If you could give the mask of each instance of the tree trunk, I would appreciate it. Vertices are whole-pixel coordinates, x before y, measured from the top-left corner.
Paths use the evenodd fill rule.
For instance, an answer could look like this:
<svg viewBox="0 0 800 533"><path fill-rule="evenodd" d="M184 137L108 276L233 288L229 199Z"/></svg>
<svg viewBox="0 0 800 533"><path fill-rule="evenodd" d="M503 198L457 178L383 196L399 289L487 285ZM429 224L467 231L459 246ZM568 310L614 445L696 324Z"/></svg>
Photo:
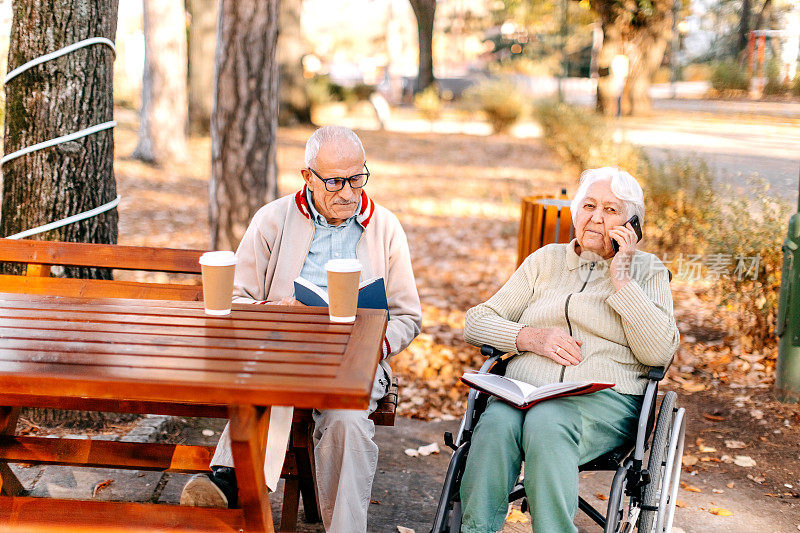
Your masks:
<svg viewBox="0 0 800 533"><path fill-rule="evenodd" d="M630 71L622 97L622 113L626 115L642 115L650 113L652 109L652 103L648 92L655 74L662 62L669 42L672 36L672 23L673 17L670 1L652 2L654 9L649 24L633 34L631 50L628 54L630 61Z"/></svg>
<svg viewBox="0 0 800 533"><path fill-rule="evenodd" d="M598 70L598 80L596 104L596 112L609 116L616 114L617 110L617 90L610 75L610 65L615 56L623 53L621 29L614 24L614 19L608 20L601 14L601 24L603 35L597 58Z"/></svg>
<svg viewBox="0 0 800 533"><path fill-rule="evenodd" d="M752 7L751 0L742 0L738 33L737 46L736 52L738 56L740 54L747 48L749 35L750 28L750 22L752 11Z"/></svg>
<svg viewBox="0 0 800 533"><path fill-rule="evenodd" d="M764 2L757 18L752 29L757 30L769 29L769 21L771 17L772 11L772 0L764 0Z"/></svg>
<svg viewBox="0 0 800 533"><path fill-rule="evenodd" d="M11 80L6 87L5 153L87 128L113 119L113 52L107 45L94 44L34 67ZM113 130L107 129L73 141L36 151L10 161L3 166L3 184L1 233L6 236L92 209L116 198L116 186L113 170ZM47 0L15 0L12 5L13 13L8 62L9 71L34 58L91 37L104 37L115 41L118 2L114 0L74 0L55 2ZM117 210L111 210L94 217L37 235L32 239L100 243L117 243ZM32 409L23 411L23 417L38 423L77 425L84 427L100 427L109 420L118 421L121 415L113 414ZM111 271L103 269L67 268L64 274L69 276L111 279ZM1 265L4 272L21 273L19 268Z"/></svg>
<svg viewBox="0 0 800 533"><path fill-rule="evenodd" d="M302 58L307 49L305 41L302 35L301 20L302 0L282 0L280 10L277 58L279 69L279 92L280 98L278 120L279 125L311 124L311 107L306 91L306 85L303 73Z"/></svg>
<svg viewBox="0 0 800 533"><path fill-rule="evenodd" d="M648 13L627 11L616 1L605 0L593 2L592 6L600 16L605 38L597 61L602 73L607 73L611 61L616 54L625 54L629 60L629 72L622 95L622 115L639 115L648 113L652 106L649 95L649 90L653 76L661 63L672 33L673 16L672 12L673 0L652 0ZM607 115L614 114L617 110L616 91L612 85L610 76L600 76L598 84L597 103L597 110Z"/></svg>
<svg viewBox="0 0 800 533"><path fill-rule="evenodd" d="M142 102L138 143L132 157L154 164L161 164L169 160L185 159L186 151L187 97L187 53L185 13L183 0L144 0L145 60L142 91Z"/></svg>
<svg viewBox="0 0 800 533"><path fill-rule="evenodd" d="M188 108L189 128L192 133L203 134L208 134L210 130L210 119L212 111L213 97L214 64L213 60L216 46L216 24L218 16L218 0L187 0L186 4L191 18L189 29L188 64Z"/></svg>
<svg viewBox="0 0 800 533"><path fill-rule="evenodd" d="M212 168L210 187L211 248L235 250L254 213L265 203L277 198L276 132L278 96L278 70L275 58L278 24L278 0L221 0L215 72L215 105L211 120Z"/></svg>
<svg viewBox="0 0 800 533"><path fill-rule="evenodd" d="M418 31L419 66L416 90L418 92L424 90L434 82L433 68L432 45L436 0L409 0L417 21Z"/></svg>
<svg viewBox="0 0 800 533"><path fill-rule="evenodd" d="M93 44L29 69L10 81L6 87L4 149L7 154L31 145L81 130L113 119L113 52L106 44ZM98 207L113 200L117 195L113 167L113 129L106 129L79 139L36 151L7 162L3 167L2 216L0 222L0 234L7 236ZM118 1L94 0L73 0L55 3L45 0L17 0L12 3L13 13L8 62L9 71L39 56L91 37L115 39ZM33 239L99 243L117 243L118 212L114 210L34 236ZM66 268L67 276L110 279L111 271L102 269ZM3 273L21 273L24 266L0 264Z"/></svg>

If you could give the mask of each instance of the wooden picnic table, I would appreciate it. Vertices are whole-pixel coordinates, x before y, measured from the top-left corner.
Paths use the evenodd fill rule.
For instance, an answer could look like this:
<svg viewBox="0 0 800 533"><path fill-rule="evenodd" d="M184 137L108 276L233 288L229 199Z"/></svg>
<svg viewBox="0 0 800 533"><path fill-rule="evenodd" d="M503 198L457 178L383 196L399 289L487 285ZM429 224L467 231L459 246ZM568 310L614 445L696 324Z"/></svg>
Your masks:
<svg viewBox="0 0 800 533"><path fill-rule="evenodd" d="M387 321L387 311L359 309L355 324L330 324L326 309L318 308L236 304L227 318L204 315L202 302L86 298L0 293L0 407L0 455L2 494L0 498L0 524L64 524L192 530L274 531L263 470L270 405L289 405L302 408L367 408ZM20 462L183 472L206 471L214 447L14 436L19 407L40 407L166 414L197 413L198 406L206 406L205 416L228 416L242 509L211 509L136 503L62 500L14 496L19 483L5 463Z"/></svg>

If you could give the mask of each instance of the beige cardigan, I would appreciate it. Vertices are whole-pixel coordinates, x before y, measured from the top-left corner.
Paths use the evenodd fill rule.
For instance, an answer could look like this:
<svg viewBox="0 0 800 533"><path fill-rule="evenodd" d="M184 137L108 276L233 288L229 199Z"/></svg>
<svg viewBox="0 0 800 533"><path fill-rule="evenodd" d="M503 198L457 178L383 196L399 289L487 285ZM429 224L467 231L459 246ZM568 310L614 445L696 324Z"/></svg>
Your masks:
<svg viewBox="0 0 800 533"><path fill-rule="evenodd" d="M466 313L464 339L473 345L488 344L502 351L516 353L516 336L525 325L539 328L558 327L584 343L581 347L583 359L579 365L563 366L548 358L526 351L512 359L507 369L506 376L538 385L561 381L589 380L615 383L614 389L623 394L643 394L646 383L646 374L650 366L662 366L669 363L679 343L679 334L673 315L672 299L667 270L655 256L641 251L636 252L631 268L632 280L619 291L614 290L609 273L611 259L593 262L580 258L575 251L576 239L568 244L552 244L541 248L529 256L499 291L487 301L472 308Z"/></svg>

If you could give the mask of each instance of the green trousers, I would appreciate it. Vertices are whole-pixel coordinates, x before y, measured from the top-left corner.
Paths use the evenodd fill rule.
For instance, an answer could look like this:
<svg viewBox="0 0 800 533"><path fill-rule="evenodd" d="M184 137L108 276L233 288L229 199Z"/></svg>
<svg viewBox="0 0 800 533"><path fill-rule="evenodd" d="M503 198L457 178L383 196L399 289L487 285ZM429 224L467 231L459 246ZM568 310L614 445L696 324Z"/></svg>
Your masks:
<svg viewBox="0 0 800 533"><path fill-rule="evenodd" d="M508 506L508 495L520 472L521 462L525 462L524 485L531 511L532 528L535 533L565 533L578 531L573 522L578 506L578 466L621 445L635 434L642 396L620 394L610 388L592 394L561 398L543 402L527 410L520 410L491 398L475 429L460 489L463 516L462 533L494 532L502 529Z"/></svg>

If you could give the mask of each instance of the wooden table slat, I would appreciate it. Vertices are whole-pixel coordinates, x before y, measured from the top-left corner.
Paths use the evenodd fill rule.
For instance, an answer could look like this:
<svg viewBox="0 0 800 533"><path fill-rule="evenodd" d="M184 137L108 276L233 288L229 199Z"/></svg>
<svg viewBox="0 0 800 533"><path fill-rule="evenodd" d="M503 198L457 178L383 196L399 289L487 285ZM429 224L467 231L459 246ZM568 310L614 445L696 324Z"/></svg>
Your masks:
<svg viewBox="0 0 800 533"><path fill-rule="evenodd" d="M300 306L262 306L239 304L234 304L230 315L221 317L206 315L202 312L202 302L195 307L170 307L133 305L129 306L111 305L82 305L78 303L70 304L55 302L4 301L0 298L0 308L15 309L33 309L45 313L49 311L56 314L65 313L79 313L87 315L98 314L118 315L128 317L136 317L141 315L165 317L192 317L223 321L232 319L265 321L296 322L307 324L330 324L328 313L326 308ZM161 300L152 300L157 303Z"/></svg>
<svg viewBox="0 0 800 533"><path fill-rule="evenodd" d="M158 337L198 337L216 339L242 339L284 341L307 341L312 334L313 341L319 343L346 344L349 333L342 332L326 333L320 330L311 332L307 331L300 331L269 329L218 328L212 327L164 325L135 323L126 325L124 333ZM119 332L119 327L109 323L101 322L70 322L62 320L43 320L19 318L15 319L0 317L0 327L15 330L27 329L114 333Z"/></svg>
<svg viewBox="0 0 800 533"><path fill-rule="evenodd" d="M73 313L54 309L41 311L34 309L6 309L0 308L0 320L20 319L29 320L61 321L74 323L103 324L126 325L141 324L156 325L168 332L170 327L205 327L218 329L264 331L313 332L349 335L352 329L352 325L344 325L320 322L315 323L291 322L277 322L266 320L244 320L236 318L214 318L203 316L169 317L165 324L165 316L153 315L131 315L96 313Z"/></svg>
<svg viewBox="0 0 800 533"><path fill-rule="evenodd" d="M13 329L0 327L0 337L2 345L12 348L29 349L40 346L49 346L49 343L57 342L64 346L69 345L73 348L63 348L64 351L85 350L92 352L112 350L128 353L139 353L158 354L167 349L181 350L190 355L204 355L214 358L216 350L242 350L245 354L250 351L263 351L313 353L344 353L345 343L323 343L313 342L313 336L308 336L306 340L289 341L269 340L209 338L139 335L124 333L113 333L80 331Z"/></svg>
<svg viewBox="0 0 800 533"><path fill-rule="evenodd" d="M83 351L73 352L35 350L32 356L28 353L22 353L18 350L0 349L0 373L13 363L26 362L46 367L52 364L60 364L99 368L107 367L112 368L155 369L182 371L201 371L234 375L245 374L285 375L307 378L335 376L339 361L337 357L329 357L327 363L316 361L304 364L302 359L266 362L217 359L213 360L196 357L178 357L88 353Z"/></svg>

